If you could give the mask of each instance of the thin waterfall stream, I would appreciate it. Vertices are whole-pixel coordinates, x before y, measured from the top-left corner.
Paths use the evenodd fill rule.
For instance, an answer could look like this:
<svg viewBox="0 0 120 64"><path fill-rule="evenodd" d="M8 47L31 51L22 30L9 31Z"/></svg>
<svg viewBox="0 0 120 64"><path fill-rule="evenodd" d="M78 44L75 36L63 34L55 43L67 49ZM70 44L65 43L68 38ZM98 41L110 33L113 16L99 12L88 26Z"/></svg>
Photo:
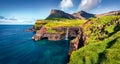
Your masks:
<svg viewBox="0 0 120 64"><path fill-rule="evenodd" d="M69 28L67 28L66 33L65 40L69 40L68 39Z"/></svg>

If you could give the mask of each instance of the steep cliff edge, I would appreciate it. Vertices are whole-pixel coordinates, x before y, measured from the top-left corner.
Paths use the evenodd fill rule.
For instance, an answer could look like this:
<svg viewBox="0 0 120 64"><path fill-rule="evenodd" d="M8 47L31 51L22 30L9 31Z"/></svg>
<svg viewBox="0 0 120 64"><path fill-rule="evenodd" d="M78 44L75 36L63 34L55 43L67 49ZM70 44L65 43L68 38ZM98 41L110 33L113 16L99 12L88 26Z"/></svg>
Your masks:
<svg viewBox="0 0 120 64"><path fill-rule="evenodd" d="M38 29L36 32L36 34L31 38L37 41L42 39L47 38L49 40L53 40L53 41L65 39L66 37L66 33L67 27L57 27L50 29L48 29L44 26L42 26L39 31ZM79 29L79 27L70 27L68 31L68 38L73 38L77 37Z"/></svg>
<svg viewBox="0 0 120 64"><path fill-rule="evenodd" d="M81 48L73 52L72 53L71 55L69 64L119 64L120 58L120 53L119 55L120 51L119 52L120 44L120 17L119 15L115 16L111 15L113 16L104 16L97 18L90 19L90 20L82 25L82 26L84 30L85 36L86 34L86 39L85 46L84 46Z"/></svg>
<svg viewBox="0 0 120 64"><path fill-rule="evenodd" d="M79 27L79 31L77 37L75 39L71 40L70 45L69 51L69 55L71 55L73 51L75 51L84 46L85 44L85 39L86 39L83 28L81 27Z"/></svg>
<svg viewBox="0 0 120 64"><path fill-rule="evenodd" d="M54 41L58 40L61 40L66 38L66 34L68 35L68 38L73 38L77 37L80 25L81 25L86 22L86 20L82 20L76 19L72 20L68 19L63 19L65 20L37 20L37 21L34 26L35 30L36 28L36 33L32 38L32 39L37 41L42 39L47 38L49 40L56 40ZM69 33L67 34L66 32L67 32Z"/></svg>
<svg viewBox="0 0 120 64"><path fill-rule="evenodd" d="M118 64L120 60L119 61L120 56L119 55L120 51L118 50L120 47L119 43L120 41L120 15L119 11L117 12L112 12L101 15L95 16L98 18L91 18L87 20L77 19L71 19L49 20L39 20L35 23L34 27L36 31L36 33L32 38L37 41L42 39L47 38L49 40L53 40L55 41L64 39L69 38L74 38L72 41L71 39L69 51L70 60L69 64L100 64L102 63L107 64L114 63ZM57 13L53 11L52 14ZM110 55L115 54L112 56ZM115 61L114 59L115 57Z"/></svg>

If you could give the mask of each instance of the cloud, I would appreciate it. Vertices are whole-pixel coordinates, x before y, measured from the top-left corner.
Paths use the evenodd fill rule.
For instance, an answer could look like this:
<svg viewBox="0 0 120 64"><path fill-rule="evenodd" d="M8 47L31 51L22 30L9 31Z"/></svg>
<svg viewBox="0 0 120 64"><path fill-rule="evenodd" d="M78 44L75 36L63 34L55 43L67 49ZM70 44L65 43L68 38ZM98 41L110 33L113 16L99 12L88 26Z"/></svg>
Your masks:
<svg viewBox="0 0 120 64"><path fill-rule="evenodd" d="M5 18L0 18L0 24L34 24L36 20L37 19L29 18L21 18L17 19L13 18L7 18L3 17ZM2 17L2 16L1 15L1 17Z"/></svg>
<svg viewBox="0 0 120 64"><path fill-rule="evenodd" d="M62 0L60 4L60 6L62 10L66 10L74 6L72 0Z"/></svg>
<svg viewBox="0 0 120 64"><path fill-rule="evenodd" d="M100 2L101 4L101 0L81 0L81 2L78 9L80 12L80 10L87 11L91 10L95 8L99 5Z"/></svg>

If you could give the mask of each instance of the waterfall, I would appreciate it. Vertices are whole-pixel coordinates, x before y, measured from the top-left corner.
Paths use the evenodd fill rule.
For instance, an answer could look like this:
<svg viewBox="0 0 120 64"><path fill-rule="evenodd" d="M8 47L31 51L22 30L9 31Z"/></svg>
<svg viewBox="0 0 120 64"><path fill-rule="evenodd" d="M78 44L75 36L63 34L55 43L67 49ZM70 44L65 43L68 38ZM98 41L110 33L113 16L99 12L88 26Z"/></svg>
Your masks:
<svg viewBox="0 0 120 64"><path fill-rule="evenodd" d="M66 33L65 40L69 40L68 39L69 28L67 28Z"/></svg>

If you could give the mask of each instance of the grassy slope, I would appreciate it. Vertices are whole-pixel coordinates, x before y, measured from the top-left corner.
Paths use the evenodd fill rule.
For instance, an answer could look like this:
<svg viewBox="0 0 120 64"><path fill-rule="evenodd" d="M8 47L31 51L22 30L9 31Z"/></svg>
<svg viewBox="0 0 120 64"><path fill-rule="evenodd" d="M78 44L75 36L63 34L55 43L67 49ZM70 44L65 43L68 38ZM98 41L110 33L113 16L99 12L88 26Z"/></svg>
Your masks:
<svg viewBox="0 0 120 64"><path fill-rule="evenodd" d="M120 64L120 49L119 51L120 47L120 16L103 16L105 17L97 18L93 18L91 21L91 23L86 24L84 28L85 33L87 37L86 42L86 46L83 47L76 51L72 53L69 64Z"/></svg>
<svg viewBox="0 0 120 64"><path fill-rule="evenodd" d="M37 20L37 21L34 26L37 27L41 27L43 25L47 28L49 33L55 33L56 31L51 28L64 27L77 27L81 25L87 21L85 20L75 19L71 20L67 19L60 19L58 20Z"/></svg>
<svg viewBox="0 0 120 64"><path fill-rule="evenodd" d="M46 25L45 24L46 28L51 28L63 26L68 27L72 27L79 26L86 22L86 20L77 20L79 19L75 20L70 20L66 19L68 20L56 21L49 21Z"/></svg>

